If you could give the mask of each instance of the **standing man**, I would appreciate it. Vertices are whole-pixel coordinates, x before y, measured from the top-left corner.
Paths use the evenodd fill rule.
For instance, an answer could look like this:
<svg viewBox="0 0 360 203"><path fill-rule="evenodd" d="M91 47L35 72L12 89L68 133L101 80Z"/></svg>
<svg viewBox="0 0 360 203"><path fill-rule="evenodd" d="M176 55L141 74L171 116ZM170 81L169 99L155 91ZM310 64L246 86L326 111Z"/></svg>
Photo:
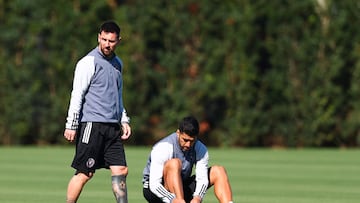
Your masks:
<svg viewBox="0 0 360 203"><path fill-rule="evenodd" d="M112 181L112 189L116 199L117 203L127 203L127 193L126 178L128 171L124 150L123 141L128 139L131 134L131 129L129 123L129 118L123 105L122 90L123 86L122 73L122 61L115 54L115 50L121 39L119 26L115 22L109 21L101 25L98 35L98 46L91 51L77 63L74 75L72 92L68 111L68 115L65 127L64 136L68 141L72 142L76 139L76 152L71 166L77 170L69 182L67 192L67 203L76 203L84 186L92 177L97 169L104 168L110 169Z"/></svg>
<svg viewBox="0 0 360 203"><path fill-rule="evenodd" d="M146 165L143 172L143 194L146 200L150 203L200 203L209 187L214 186L214 191L217 198L221 203L232 203L232 193L227 174L223 166L216 166L208 167L208 159L209 161L208 151L205 145L197 139L199 131L199 124L195 117L190 116L184 118L180 123L177 131L164 138L154 145ZM193 166L196 166L195 174L191 176Z"/></svg>

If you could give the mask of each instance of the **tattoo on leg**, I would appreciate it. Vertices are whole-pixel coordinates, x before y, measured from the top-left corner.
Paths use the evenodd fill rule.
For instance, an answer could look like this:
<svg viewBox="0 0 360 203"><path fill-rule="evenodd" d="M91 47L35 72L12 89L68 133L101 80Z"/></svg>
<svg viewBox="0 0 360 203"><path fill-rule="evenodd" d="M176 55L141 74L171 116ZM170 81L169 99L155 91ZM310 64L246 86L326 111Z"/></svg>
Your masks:
<svg viewBox="0 0 360 203"><path fill-rule="evenodd" d="M123 175L118 175L116 176L112 176L112 186L113 192L115 196L117 203L127 203L127 194L126 177Z"/></svg>

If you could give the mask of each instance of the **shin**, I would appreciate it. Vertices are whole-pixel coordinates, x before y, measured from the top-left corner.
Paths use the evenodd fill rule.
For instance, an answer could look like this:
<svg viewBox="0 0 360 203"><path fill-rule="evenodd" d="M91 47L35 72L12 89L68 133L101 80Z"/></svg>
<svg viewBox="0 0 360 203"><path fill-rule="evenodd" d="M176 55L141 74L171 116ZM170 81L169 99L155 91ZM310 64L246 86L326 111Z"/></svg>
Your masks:
<svg viewBox="0 0 360 203"><path fill-rule="evenodd" d="M112 177L112 186L113 192L115 196L117 203L126 203L128 202L127 197L127 191L126 180L126 176L124 175L115 175L113 176Z"/></svg>

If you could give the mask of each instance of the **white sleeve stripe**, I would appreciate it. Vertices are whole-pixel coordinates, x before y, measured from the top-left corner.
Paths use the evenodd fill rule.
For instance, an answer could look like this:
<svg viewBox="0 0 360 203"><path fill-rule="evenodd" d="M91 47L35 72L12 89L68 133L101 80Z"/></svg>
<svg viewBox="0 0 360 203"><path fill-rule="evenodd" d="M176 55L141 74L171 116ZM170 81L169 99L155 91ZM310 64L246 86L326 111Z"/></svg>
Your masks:
<svg viewBox="0 0 360 203"><path fill-rule="evenodd" d="M201 187L199 194L201 198L203 198L207 190L207 185L203 184Z"/></svg>
<svg viewBox="0 0 360 203"><path fill-rule="evenodd" d="M174 197L172 193L168 192L165 188L160 187L155 190L165 198L169 200L172 200Z"/></svg>

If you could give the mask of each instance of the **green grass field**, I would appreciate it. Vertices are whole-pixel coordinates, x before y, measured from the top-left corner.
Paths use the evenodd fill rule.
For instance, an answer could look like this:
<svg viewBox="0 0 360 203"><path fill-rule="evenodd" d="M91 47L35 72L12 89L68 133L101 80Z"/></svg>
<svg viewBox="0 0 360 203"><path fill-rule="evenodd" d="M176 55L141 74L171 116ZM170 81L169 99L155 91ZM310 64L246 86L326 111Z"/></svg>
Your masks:
<svg viewBox="0 0 360 203"><path fill-rule="evenodd" d="M338 149L310 149L288 150L256 149L227 149L209 148L210 158L210 164L219 164L226 167L231 181L235 203L354 203L360 201L360 150ZM65 199L67 184L74 171L69 166L73 156L74 147L0 147L0 203L64 203ZM141 175L150 147L126 147L127 159L130 171L127 181L128 185L128 198L130 203L140 203L145 202L142 196ZM83 203L96 203L115 202L111 189L109 170L98 170L94 177L86 186L78 202ZM217 203L211 188L205 198L204 203Z"/></svg>

